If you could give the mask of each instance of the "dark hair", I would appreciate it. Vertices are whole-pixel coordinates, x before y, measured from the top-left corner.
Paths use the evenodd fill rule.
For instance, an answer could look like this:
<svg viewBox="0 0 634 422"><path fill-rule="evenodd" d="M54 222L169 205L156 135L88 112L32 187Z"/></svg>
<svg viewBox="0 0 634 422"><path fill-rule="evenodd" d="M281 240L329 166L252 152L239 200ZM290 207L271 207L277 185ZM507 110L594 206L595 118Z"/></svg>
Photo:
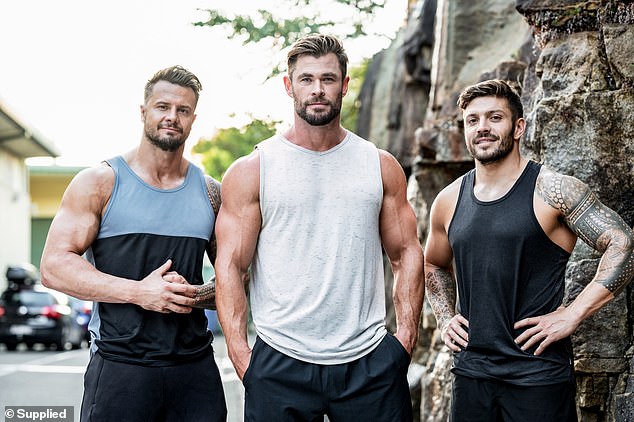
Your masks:
<svg viewBox="0 0 634 422"><path fill-rule="evenodd" d="M311 34L301 38L292 45L287 57L287 61L288 73L291 78L298 58L302 55L309 55L317 58L332 53L336 54L342 74L342 79L346 77L347 73L347 67L348 59L342 43L339 39L331 35Z"/></svg>
<svg viewBox="0 0 634 422"><path fill-rule="evenodd" d="M497 79L493 79L480 82L474 85L468 87L463 90L458 99L457 105L463 112L471 101L479 97L493 96L506 99L512 114L513 121L523 117L523 108L519 94L505 81Z"/></svg>
<svg viewBox="0 0 634 422"><path fill-rule="evenodd" d="M160 81L166 81L173 84L192 89L195 95L196 103L197 103L202 86L198 78L191 72L179 65L170 67L157 71L145 85L144 98L145 103L150 98L153 92L153 88L156 83Z"/></svg>

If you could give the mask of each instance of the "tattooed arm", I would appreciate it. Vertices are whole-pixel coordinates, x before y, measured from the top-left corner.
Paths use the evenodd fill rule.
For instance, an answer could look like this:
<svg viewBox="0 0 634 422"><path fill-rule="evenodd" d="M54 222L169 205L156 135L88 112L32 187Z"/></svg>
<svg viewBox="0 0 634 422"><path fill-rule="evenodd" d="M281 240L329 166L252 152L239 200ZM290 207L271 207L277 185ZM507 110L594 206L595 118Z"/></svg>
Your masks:
<svg viewBox="0 0 634 422"><path fill-rule="evenodd" d="M614 211L602 204L586 184L573 177L565 176L543 168L536 187L536 193L561 217L567 228L602 255L597 271L592 281L570 305L547 315L525 319L516 323L514 328L531 327L515 340L525 350L540 343L534 354L538 355L549 345L572 334L579 324L611 300L630 282L634 273L634 238L632 230Z"/></svg>
<svg viewBox="0 0 634 422"><path fill-rule="evenodd" d="M194 299L195 302L194 307L216 310L215 295L215 274L205 283L197 287ZM221 203L221 183L209 176L205 176L209 199L213 209L215 217L217 218ZM207 255L212 265L215 263L217 247L216 238L215 234L213 232L206 249Z"/></svg>
<svg viewBox="0 0 634 422"><path fill-rule="evenodd" d="M456 313L456 281L452 270L453 260L453 254L447 234L447 229L453 215L460 186L461 179L458 179L439 194L432 205L430 217L430 227L424 254L426 294L436 318L443 342L453 351L459 352L462 347L466 347L468 342L468 334L466 329L470 323L461 315Z"/></svg>

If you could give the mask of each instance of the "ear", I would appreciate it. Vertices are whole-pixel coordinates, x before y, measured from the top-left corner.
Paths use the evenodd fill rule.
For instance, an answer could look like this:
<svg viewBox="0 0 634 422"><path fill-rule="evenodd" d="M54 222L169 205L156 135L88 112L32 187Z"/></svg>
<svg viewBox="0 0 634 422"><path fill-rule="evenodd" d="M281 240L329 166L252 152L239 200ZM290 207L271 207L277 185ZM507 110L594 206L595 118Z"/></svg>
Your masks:
<svg viewBox="0 0 634 422"><path fill-rule="evenodd" d="M145 113L146 113L144 105L140 105L141 119L142 122L144 122L145 118Z"/></svg>
<svg viewBox="0 0 634 422"><path fill-rule="evenodd" d="M342 88L342 96L344 96L346 95L348 90L348 86L350 78L349 76L346 76L343 81Z"/></svg>
<svg viewBox="0 0 634 422"><path fill-rule="evenodd" d="M288 96L292 98L293 98L292 85L292 83L288 75L285 75L283 78L283 82Z"/></svg>
<svg viewBox="0 0 634 422"><path fill-rule="evenodd" d="M524 118L520 118L515 122L514 133L514 138L515 140L519 140L524 133L526 128L526 122Z"/></svg>

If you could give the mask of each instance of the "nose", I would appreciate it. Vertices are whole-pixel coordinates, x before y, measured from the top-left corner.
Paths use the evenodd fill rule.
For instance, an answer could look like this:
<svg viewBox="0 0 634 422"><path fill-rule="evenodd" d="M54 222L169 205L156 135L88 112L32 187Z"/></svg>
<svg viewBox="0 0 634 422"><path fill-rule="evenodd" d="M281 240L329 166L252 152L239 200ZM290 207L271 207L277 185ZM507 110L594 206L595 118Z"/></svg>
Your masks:
<svg viewBox="0 0 634 422"><path fill-rule="evenodd" d="M478 124L477 125L476 130L478 134L490 132L490 128L488 124L488 119L483 117L478 120Z"/></svg>
<svg viewBox="0 0 634 422"><path fill-rule="evenodd" d="M316 80L313 82L312 91L312 95L318 97L325 95L322 82L320 80Z"/></svg>
<svg viewBox="0 0 634 422"><path fill-rule="evenodd" d="M178 114L176 108L177 107L171 107L166 110L165 116L165 120L172 122L176 121L177 119Z"/></svg>

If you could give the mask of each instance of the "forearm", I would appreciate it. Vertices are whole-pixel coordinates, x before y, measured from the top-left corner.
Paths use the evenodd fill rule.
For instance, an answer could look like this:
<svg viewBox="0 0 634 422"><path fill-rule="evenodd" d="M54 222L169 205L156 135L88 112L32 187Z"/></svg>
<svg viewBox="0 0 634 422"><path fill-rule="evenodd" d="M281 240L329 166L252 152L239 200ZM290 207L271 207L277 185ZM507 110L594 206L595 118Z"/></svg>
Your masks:
<svg viewBox="0 0 634 422"><path fill-rule="evenodd" d="M423 303L425 290L423 277L424 277L422 264L423 260L422 249L418 245L403 257L400 262L395 265L393 263L394 281L393 297L397 328L397 334L404 336L410 344L410 351L414 347L418 333L418 330Z"/></svg>
<svg viewBox="0 0 634 422"><path fill-rule="evenodd" d="M218 271L216 302L218 317L227 345L230 359L235 362L235 355L243 353L249 350L247 334L248 303L244 283L248 277L246 271L242 272L235 270L226 272Z"/></svg>
<svg viewBox="0 0 634 422"><path fill-rule="evenodd" d="M426 265L425 270L425 281L427 293L427 297L437 321L438 328L441 329L446 326L451 319L456 315L456 284L455 279L452 273L446 269L434 266Z"/></svg>
<svg viewBox="0 0 634 422"><path fill-rule="evenodd" d="M196 286L196 293L194 297L195 302L194 307L215 310L216 308L216 287L215 276L212 276L210 280L202 285Z"/></svg>
<svg viewBox="0 0 634 422"><path fill-rule="evenodd" d="M627 229L614 234L612 236L599 263L596 274L592 281L602 286L610 292L612 297L620 293L631 281L634 274L634 257L631 228L627 227Z"/></svg>
<svg viewBox="0 0 634 422"><path fill-rule="evenodd" d="M102 272L98 270L80 255L71 252L59 253L53 252L49 253L45 251L41 264L41 275L42 285L65 293L83 300L98 301L113 303L133 303L135 285L132 280L113 276Z"/></svg>

